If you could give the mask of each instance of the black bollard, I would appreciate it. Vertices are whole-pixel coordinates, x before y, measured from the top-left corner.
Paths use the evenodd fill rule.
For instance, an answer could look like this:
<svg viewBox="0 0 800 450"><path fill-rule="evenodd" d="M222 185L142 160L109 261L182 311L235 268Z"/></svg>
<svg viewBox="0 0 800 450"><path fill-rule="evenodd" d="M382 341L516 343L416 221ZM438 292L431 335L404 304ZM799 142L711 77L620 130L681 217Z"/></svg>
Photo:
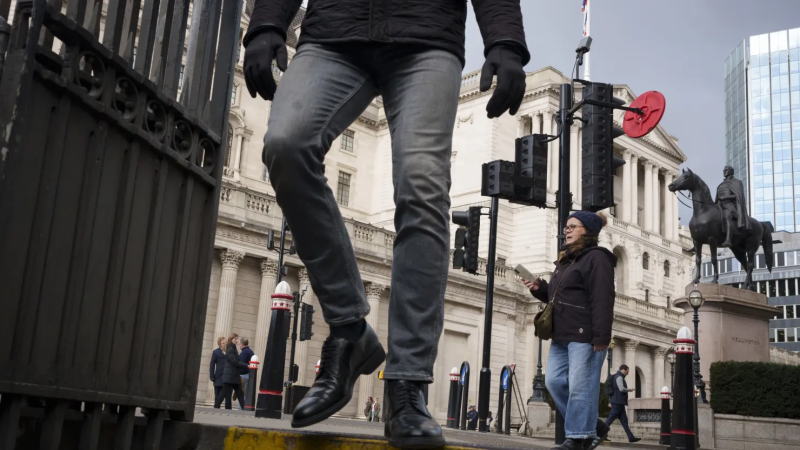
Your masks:
<svg viewBox="0 0 800 450"><path fill-rule="evenodd" d="M460 375L461 392L460 395L459 422L459 428L462 430L467 430L467 425L466 413L468 406L469 398L468 394L469 390L470 366L468 362L464 361L461 366Z"/></svg>
<svg viewBox="0 0 800 450"><path fill-rule="evenodd" d="M257 355L253 355L249 362L249 374L245 388L245 409L251 411L255 409L255 403L257 387L257 379L258 367L260 363Z"/></svg>
<svg viewBox="0 0 800 450"><path fill-rule="evenodd" d="M255 416L259 417L280 419L282 412L282 402L284 371L286 348L290 322L290 309L289 302L294 299L289 285L286 281L282 281L275 287L275 292L272 296L272 314L265 355L265 367L262 372L256 404Z"/></svg>
<svg viewBox="0 0 800 450"><path fill-rule="evenodd" d="M458 403L459 398L458 394L459 388L459 373L457 367L453 367L449 374L450 386L446 426L449 428L458 428L457 423L457 416L456 412L459 406Z"/></svg>
<svg viewBox="0 0 800 450"><path fill-rule="evenodd" d="M505 408L504 425L505 423L504 432L505 434L510 435L511 421L511 410L512 398L514 373L515 369L515 365L513 364L508 367L508 374L507 381L505 389ZM498 417L501 413L498 409ZM500 428L498 425L498 431Z"/></svg>
<svg viewBox="0 0 800 450"><path fill-rule="evenodd" d="M671 432L670 449L677 450L696 450L695 413L695 404L692 367L693 348L695 344L691 331L686 327L682 327L679 331L677 337L674 341L676 358L673 400L672 425Z"/></svg>
<svg viewBox="0 0 800 450"><path fill-rule="evenodd" d="M670 445L671 441L671 419L670 402L671 394L669 386L664 386L661 390L661 397L662 401L661 410L661 426L659 443L663 445Z"/></svg>

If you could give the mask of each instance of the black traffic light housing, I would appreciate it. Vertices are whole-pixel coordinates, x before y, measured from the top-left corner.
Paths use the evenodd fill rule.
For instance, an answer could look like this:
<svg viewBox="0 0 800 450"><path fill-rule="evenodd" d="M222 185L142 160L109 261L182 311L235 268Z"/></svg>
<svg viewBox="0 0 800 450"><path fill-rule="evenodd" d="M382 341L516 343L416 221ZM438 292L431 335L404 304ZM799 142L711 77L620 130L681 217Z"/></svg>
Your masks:
<svg viewBox="0 0 800 450"><path fill-rule="evenodd" d="M456 231L456 250L454 253L454 268L460 265L464 271L477 275L478 267L478 250L480 227L481 206L470 207L467 211L452 211L452 221L461 227ZM463 258L459 253L459 244L463 245ZM464 237L459 241L460 235ZM465 234L460 230L466 230Z"/></svg>
<svg viewBox="0 0 800 450"><path fill-rule="evenodd" d="M300 314L301 318L301 322L299 334L299 340L302 341L309 340L313 335L312 329L313 325L313 317L314 309L312 305L304 303L301 303L301 309Z"/></svg>
<svg viewBox="0 0 800 450"><path fill-rule="evenodd" d="M584 210L596 211L614 206L613 181L614 170L624 164L623 160L614 156L613 147L613 140L623 134L622 130L614 126L613 121L614 106L623 106L624 101L613 96L613 85L609 84L583 81L583 105L581 109L583 125L582 138L582 196L581 205Z"/></svg>
<svg viewBox="0 0 800 450"><path fill-rule="evenodd" d="M515 146L514 194L510 202L515 203L537 206L543 209L546 205L547 165L547 144L550 136L543 134L533 134L515 139Z"/></svg>

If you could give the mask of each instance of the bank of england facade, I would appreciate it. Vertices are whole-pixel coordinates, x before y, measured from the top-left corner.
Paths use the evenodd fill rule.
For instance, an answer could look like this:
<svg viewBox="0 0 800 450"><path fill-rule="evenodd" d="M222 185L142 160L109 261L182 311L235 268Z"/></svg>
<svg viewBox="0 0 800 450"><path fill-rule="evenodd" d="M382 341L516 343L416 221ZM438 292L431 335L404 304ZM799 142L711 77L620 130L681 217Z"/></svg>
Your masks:
<svg viewBox="0 0 800 450"><path fill-rule="evenodd" d="M600 235L600 244L612 250L618 259L612 367L628 364L640 397L654 397L669 378L666 354L682 321L682 313L670 307L670 301L681 294L691 278L691 258L682 250L691 247L687 230L678 225L677 198L666 189L686 158L673 137L660 127L642 139L616 138L614 151L627 162L614 175L616 208L605 210L610 222ZM282 217L261 158L263 137L270 111L268 102L250 98L245 88L240 61L233 93L228 144L215 241L216 257L212 268L197 403L210 404L213 392L208 379L208 363L217 338L233 331L248 338L256 354L263 357L270 314L271 296L277 277L277 253L266 248L268 231L280 232ZM379 97L333 144L326 158L325 173L347 224L371 308L368 319L386 345L393 233L390 135ZM501 367L514 363L523 399L530 397L538 350L531 320L541 304L528 293L511 268L522 263L531 271L548 278L556 258L557 210L541 209L500 201L491 362L493 392L490 398L495 399ZM452 210L489 205L491 199L480 196L481 164L496 159L514 160L514 138L534 133L556 134L560 84L569 81L563 74L549 67L528 74L526 94L518 114L487 120L485 107L491 92L481 93L478 88L479 72L464 74L452 148ZM449 370L467 360L472 367L470 402L477 404L477 384L481 361L486 277L450 269L445 297L445 321L428 401L434 416L443 421L446 416ZM323 340L329 334L303 264L294 254L286 257L287 280L294 291L305 292L302 300L315 306L312 340L297 343L298 384L311 385ZM360 378L352 401L339 414L359 418L368 395L383 400L383 384L374 376ZM571 131L571 192L580 200L580 121ZM557 183L557 141L548 148L548 204L554 206ZM488 219L483 220L479 255L485 258L488 246ZM616 85L614 96L630 101L637 95L624 85ZM545 374L548 346L544 342L542 358ZM478 272L485 273L485 259Z"/></svg>

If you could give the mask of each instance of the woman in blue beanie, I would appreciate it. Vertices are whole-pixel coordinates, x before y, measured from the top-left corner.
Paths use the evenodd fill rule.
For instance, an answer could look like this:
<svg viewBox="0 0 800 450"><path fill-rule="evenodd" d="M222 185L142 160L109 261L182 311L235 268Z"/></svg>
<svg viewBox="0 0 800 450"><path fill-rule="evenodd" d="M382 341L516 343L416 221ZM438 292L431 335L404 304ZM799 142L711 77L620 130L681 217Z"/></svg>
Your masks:
<svg viewBox="0 0 800 450"><path fill-rule="evenodd" d="M564 229L565 240L549 283L543 280L522 280L533 296L545 302L553 302L553 331L547 367L546 384L557 408L564 418L566 439L556 450L594 449L608 433L608 427L598 419L598 403L601 371L611 337L615 294L614 283L614 267L617 260L610 251L598 245L598 236L606 221L605 217L589 211L576 211L569 216Z"/></svg>

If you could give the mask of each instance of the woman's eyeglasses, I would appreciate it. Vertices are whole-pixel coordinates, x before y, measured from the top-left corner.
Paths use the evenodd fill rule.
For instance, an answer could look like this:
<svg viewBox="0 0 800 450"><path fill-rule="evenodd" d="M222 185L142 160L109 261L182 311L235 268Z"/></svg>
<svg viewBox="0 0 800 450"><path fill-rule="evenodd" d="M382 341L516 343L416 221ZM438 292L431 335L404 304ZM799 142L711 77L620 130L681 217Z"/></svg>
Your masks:
<svg viewBox="0 0 800 450"><path fill-rule="evenodd" d="M577 228L583 228L583 225L569 224L565 226L563 230L565 233L571 231L575 230Z"/></svg>

